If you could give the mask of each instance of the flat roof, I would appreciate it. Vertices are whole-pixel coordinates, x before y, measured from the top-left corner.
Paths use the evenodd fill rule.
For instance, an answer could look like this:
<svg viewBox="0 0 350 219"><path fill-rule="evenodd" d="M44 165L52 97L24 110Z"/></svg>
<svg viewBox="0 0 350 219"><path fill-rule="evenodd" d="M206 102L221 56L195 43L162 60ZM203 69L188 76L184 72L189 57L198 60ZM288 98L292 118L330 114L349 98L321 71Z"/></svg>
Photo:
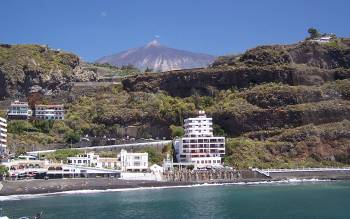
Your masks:
<svg viewBox="0 0 350 219"><path fill-rule="evenodd" d="M62 104L58 104L48 105L38 104L40 105L35 105L35 107L64 107L64 105Z"/></svg>

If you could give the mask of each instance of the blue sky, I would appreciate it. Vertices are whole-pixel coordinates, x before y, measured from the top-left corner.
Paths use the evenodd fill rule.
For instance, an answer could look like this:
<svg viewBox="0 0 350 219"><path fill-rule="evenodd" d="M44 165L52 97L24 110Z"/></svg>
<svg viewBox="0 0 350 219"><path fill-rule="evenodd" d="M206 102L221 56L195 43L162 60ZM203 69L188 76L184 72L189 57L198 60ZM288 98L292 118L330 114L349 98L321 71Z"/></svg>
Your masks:
<svg viewBox="0 0 350 219"><path fill-rule="evenodd" d="M152 40L156 34L160 37L160 41L164 44L171 47L216 55L239 53L258 45L267 44L290 43L296 42L306 37L308 27L315 27L322 32L334 33L340 36L350 36L349 17L350 0L291 0L287 1L279 0L247 0L243 1L225 0L94 0L2 0L0 4L0 42L13 44L26 43L47 44L51 47L58 48L76 53L85 60L92 61L102 56L112 54L130 48L141 46Z"/></svg>

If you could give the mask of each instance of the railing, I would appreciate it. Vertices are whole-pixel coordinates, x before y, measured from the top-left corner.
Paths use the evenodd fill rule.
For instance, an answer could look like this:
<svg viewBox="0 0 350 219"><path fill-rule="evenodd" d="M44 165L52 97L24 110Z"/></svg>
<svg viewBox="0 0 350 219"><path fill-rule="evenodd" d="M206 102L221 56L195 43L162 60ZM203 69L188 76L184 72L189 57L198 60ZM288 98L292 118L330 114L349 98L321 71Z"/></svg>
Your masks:
<svg viewBox="0 0 350 219"><path fill-rule="evenodd" d="M318 171L332 171L345 170L349 170L350 172L350 167L327 167L323 168L302 168L284 169L261 169L261 171L269 173L276 172L299 172ZM258 170L256 167L255 170Z"/></svg>

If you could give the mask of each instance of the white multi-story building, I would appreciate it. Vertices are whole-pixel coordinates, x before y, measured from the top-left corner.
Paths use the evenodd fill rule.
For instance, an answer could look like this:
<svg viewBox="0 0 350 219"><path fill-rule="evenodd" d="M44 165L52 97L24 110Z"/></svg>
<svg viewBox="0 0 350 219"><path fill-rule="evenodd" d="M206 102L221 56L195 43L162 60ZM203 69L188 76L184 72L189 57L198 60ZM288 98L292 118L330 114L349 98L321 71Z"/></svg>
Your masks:
<svg viewBox="0 0 350 219"><path fill-rule="evenodd" d="M139 171L137 172L147 171L148 169L148 153L128 153L126 150L122 149L120 153L120 157L121 167L123 171Z"/></svg>
<svg viewBox="0 0 350 219"><path fill-rule="evenodd" d="M196 167L219 166L222 162L222 158L225 154L225 137L217 137L213 136L212 118L206 117L205 111L199 111L198 117L185 119L184 124L185 133L184 137L175 139L174 141L174 145L176 156L178 162L193 163Z"/></svg>
<svg viewBox="0 0 350 219"><path fill-rule="evenodd" d="M21 102L17 100L13 102L12 102L8 110L7 117L8 115L8 119L28 119L31 115L32 117L32 111L29 106L28 103L29 102Z"/></svg>
<svg viewBox="0 0 350 219"><path fill-rule="evenodd" d="M36 105L35 108L35 117L39 119L52 120L64 120L64 106L62 105Z"/></svg>
<svg viewBox="0 0 350 219"><path fill-rule="evenodd" d="M6 152L7 144L7 123L6 119L5 119L1 117L0 118L0 154L4 154Z"/></svg>

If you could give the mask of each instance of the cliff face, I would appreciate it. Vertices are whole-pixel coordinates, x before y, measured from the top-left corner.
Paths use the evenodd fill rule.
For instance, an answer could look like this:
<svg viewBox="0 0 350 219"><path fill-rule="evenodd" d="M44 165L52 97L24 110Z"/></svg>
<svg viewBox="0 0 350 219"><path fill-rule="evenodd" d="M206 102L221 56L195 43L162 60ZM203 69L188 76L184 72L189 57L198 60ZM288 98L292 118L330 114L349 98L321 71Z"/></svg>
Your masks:
<svg viewBox="0 0 350 219"><path fill-rule="evenodd" d="M291 85L319 85L326 82L350 77L350 69L322 69L313 67L301 66L266 66L238 67L234 68L230 67L220 67L204 69L196 69L168 72L160 75L150 74L136 76L128 78L122 81L124 88L128 91L141 91L150 92L165 91L173 96L186 97L194 94L207 95L212 95L219 90L224 90L232 88L243 88L258 84L273 82L281 83Z"/></svg>
<svg viewBox="0 0 350 219"><path fill-rule="evenodd" d="M224 57L220 57L210 68L192 69L188 70L172 71L161 74L149 74L130 77L123 81L124 88L128 91L137 91L156 92L160 90L167 91L170 95L184 97L194 94L211 95L218 90L223 90L233 88L244 88L252 85L273 82L277 82L290 85L319 85L329 81L348 78L350 77L350 48L347 40L340 40L334 45L322 44L308 42L287 46L266 46L258 47L238 56Z"/></svg>
<svg viewBox="0 0 350 219"><path fill-rule="evenodd" d="M6 97L10 97L27 95L31 92L40 92L44 94L54 93L63 90L68 91L71 87L71 82L78 81L84 81L95 80L96 76L94 72L83 70L80 66L80 61L79 57L73 54L50 49L46 46L34 45L14 45L0 44L0 100Z"/></svg>
<svg viewBox="0 0 350 219"><path fill-rule="evenodd" d="M241 66L239 65L258 66L292 64L303 64L309 66L326 69L343 68L350 68L350 39L340 38L327 43L319 44L319 43L307 41L291 45L283 45L261 46L255 48L247 51L246 53L236 56L230 56L220 57L213 63L212 67L223 66Z"/></svg>

